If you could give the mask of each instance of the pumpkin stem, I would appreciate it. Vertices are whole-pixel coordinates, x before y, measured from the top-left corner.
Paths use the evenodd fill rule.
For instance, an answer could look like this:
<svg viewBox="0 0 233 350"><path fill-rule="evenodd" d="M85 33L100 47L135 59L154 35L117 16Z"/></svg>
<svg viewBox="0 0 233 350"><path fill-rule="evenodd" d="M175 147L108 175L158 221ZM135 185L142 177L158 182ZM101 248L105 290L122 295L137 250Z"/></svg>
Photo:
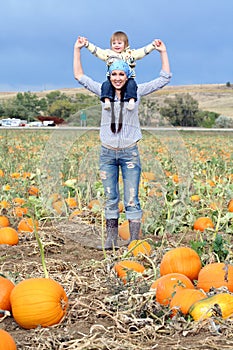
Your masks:
<svg viewBox="0 0 233 350"><path fill-rule="evenodd" d="M49 276L46 266L44 251L44 248L41 240L39 236L37 228L36 228L34 224L34 233L39 247L41 259L42 265L44 272L45 278L49 278Z"/></svg>

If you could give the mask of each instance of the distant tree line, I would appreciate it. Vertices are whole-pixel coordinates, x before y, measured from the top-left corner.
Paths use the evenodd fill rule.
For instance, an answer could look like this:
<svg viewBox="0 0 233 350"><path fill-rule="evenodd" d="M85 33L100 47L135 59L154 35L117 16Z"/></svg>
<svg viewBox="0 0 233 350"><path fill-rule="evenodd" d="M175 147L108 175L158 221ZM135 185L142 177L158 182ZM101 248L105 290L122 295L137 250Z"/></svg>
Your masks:
<svg viewBox="0 0 233 350"><path fill-rule="evenodd" d="M98 104L98 98L94 96L78 93L74 96L69 96L57 90L49 93L43 98L38 97L35 93L27 92L23 93L19 93L13 98L9 98L1 102L0 103L0 118L15 118L26 119L27 121L31 121L35 120L37 116L48 115L54 116L60 118L67 119L73 114L77 112L78 110L85 109L91 106Z"/></svg>
<svg viewBox="0 0 233 350"><path fill-rule="evenodd" d="M10 98L0 102L0 118L16 118L25 119L28 121L34 121L38 116L49 115L63 119L73 125L80 125L80 111L84 110L87 115L87 126L99 126L101 112L99 100L97 96L79 93L71 96L67 95L57 90L51 92L40 98L34 93L29 92L19 93L14 98ZM189 93L184 94L177 94L173 97L165 98L161 107L156 99L142 98L139 111L141 126L149 126L169 125L187 127L215 127L219 114L213 112L199 110L198 101L193 98ZM225 127L230 123L223 118L217 126Z"/></svg>

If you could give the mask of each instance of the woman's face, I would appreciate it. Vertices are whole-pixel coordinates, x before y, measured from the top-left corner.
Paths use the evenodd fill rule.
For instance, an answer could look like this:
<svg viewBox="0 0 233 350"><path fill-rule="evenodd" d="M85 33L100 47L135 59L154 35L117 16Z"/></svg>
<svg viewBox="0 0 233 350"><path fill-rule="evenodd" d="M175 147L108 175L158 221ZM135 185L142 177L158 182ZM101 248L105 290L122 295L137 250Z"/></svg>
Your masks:
<svg viewBox="0 0 233 350"><path fill-rule="evenodd" d="M110 80L113 86L116 90L120 90L125 84L128 78L125 72L120 70L113 70L110 76Z"/></svg>

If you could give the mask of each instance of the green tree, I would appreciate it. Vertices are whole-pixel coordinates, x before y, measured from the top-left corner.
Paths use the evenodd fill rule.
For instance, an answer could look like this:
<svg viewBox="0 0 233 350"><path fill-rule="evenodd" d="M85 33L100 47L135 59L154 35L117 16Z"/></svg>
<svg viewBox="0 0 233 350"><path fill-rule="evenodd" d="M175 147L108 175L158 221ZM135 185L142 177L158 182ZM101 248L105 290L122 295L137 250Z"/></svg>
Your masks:
<svg viewBox="0 0 233 350"><path fill-rule="evenodd" d="M166 98L164 102L168 106L161 107L160 112L162 116L169 119L171 124L175 126L198 126L200 121L199 120L198 112L199 110L198 105L198 101L195 100L191 95L187 93L188 94L176 94L174 98Z"/></svg>
<svg viewBox="0 0 233 350"><path fill-rule="evenodd" d="M157 103L149 99L142 98L140 106L139 105L140 121L142 126L152 126L154 122L156 116L156 114L159 119L159 112L158 114L159 109Z"/></svg>
<svg viewBox="0 0 233 350"><path fill-rule="evenodd" d="M36 94L32 94L31 92L26 92L24 93L18 93L15 97L4 102L4 115L10 117L14 118L27 119L28 121L33 120L36 116L42 114L40 113L47 110L47 105L46 100L42 99L40 100L37 96Z"/></svg>
<svg viewBox="0 0 233 350"><path fill-rule="evenodd" d="M49 115L55 116L60 118L67 119L70 115L73 110L73 104L67 100L58 100L54 102L48 107L48 111Z"/></svg>
<svg viewBox="0 0 233 350"><path fill-rule="evenodd" d="M59 100L68 100L68 98L63 92L63 94L58 90L54 90L56 91L53 91L47 94L46 95L47 104L50 106L51 105L55 102Z"/></svg>

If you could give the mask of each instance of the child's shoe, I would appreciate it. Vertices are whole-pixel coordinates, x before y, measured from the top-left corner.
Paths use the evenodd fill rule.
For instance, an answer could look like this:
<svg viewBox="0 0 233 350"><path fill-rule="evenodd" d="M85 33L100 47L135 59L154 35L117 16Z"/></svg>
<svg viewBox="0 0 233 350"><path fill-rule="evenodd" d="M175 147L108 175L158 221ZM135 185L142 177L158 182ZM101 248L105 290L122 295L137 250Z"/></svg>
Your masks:
<svg viewBox="0 0 233 350"><path fill-rule="evenodd" d="M111 104L108 100L107 102L105 102L104 106L104 110L110 110L111 108Z"/></svg>
<svg viewBox="0 0 233 350"><path fill-rule="evenodd" d="M127 108L129 111L133 110L135 107L135 101L131 101L131 99L128 103Z"/></svg>

